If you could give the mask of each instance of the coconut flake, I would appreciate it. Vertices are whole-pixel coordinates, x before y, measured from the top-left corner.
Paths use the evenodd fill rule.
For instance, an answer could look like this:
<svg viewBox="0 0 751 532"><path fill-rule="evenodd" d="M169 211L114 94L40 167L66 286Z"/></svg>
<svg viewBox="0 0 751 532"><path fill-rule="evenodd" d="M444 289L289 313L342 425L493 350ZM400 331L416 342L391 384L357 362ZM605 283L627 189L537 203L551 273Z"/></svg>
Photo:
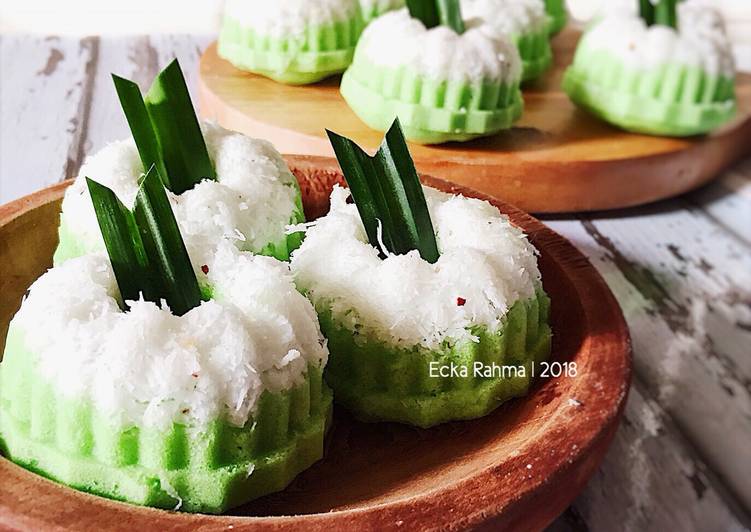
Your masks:
<svg viewBox="0 0 751 532"><path fill-rule="evenodd" d="M178 511L182 507L183 501L176 489L171 485L163 471L159 472L160 487L171 497L177 501L176 505L173 509L173 511Z"/></svg>

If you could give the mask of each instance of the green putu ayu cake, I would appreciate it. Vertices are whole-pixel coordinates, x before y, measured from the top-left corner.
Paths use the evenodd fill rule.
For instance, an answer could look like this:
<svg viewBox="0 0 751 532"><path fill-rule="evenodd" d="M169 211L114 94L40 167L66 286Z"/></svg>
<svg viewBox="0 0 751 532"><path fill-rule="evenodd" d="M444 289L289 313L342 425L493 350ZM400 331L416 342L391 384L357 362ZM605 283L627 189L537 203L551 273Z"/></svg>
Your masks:
<svg viewBox="0 0 751 532"><path fill-rule="evenodd" d="M240 251L249 251L288 260L289 254L299 243L299 235L285 235L285 226L304 221L299 185L283 159L270 143L227 130L211 123L198 123L179 65L174 61L157 78L144 99L133 82L115 77L115 84L134 138L111 143L86 160L72 186L67 189L64 197L59 232L59 244L54 257L55 265L86 253L104 251L104 245L86 183L86 176L95 176L100 183L112 189L124 204L132 203L138 190L141 176L154 163L169 191L168 196L193 261L203 265L220 242L231 241Z"/></svg>
<svg viewBox="0 0 751 532"><path fill-rule="evenodd" d="M412 187L396 184L394 188L412 207L412 212L388 215L384 211L375 216L376 223L364 223L371 208L363 196L363 185L349 167L340 145L335 147L356 204L349 202L350 191L338 187L332 192L330 213L306 226L306 239L293 254L291 265L298 287L304 291L316 308L331 353L325 379L334 390L336 401L366 421L395 421L426 427L445 422L484 416L509 398L525 395L530 385L533 364L547 358L550 352L549 300L543 291L535 250L522 231L488 202L420 187L415 174ZM432 243L406 252L389 251L392 242L401 237L392 228L400 219L413 217L421 240L433 238ZM393 138L386 137L391 153L407 153ZM389 179L380 165L381 150L374 160L382 181ZM398 156L392 167L406 168L412 163ZM419 196L424 192L425 208L420 216ZM371 190L376 179L367 180Z"/></svg>
<svg viewBox="0 0 751 532"><path fill-rule="evenodd" d="M550 19L545 10L545 6L542 0L461 0L461 7L464 18L469 21L476 20L482 22L491 35L499 34L508 37L518 48L522 63L522 81L532 80L538 77L549 68L552 62L552 52L549 40L549 27Z"/></svg>
<svg viewBox="0 0 751 532"><path fill-rule="evenodd" d="M290 84L306 84L315 82L345 70L351 61L355 46L365 24L359 0L227 0L224 9L224 17L218 43L218 54L240 69L260 74L280 82ZM383 4L370 2L375 8Z"/></svg>
<svg viewBox="0 0 751 532"><path fill-rule="evenodd" d="M359 0L364 19L366 23L389 11L405 7L405 0Z"/></svg>
<svg viewBox="0 0 751 532"><path fill-rule="evenodd" d="M342 78L341 93L354 112L371 128L385 132L395 117L399 118L408 140L427 144L466 140L489 135L508 128L522 115L523 103L520 90L521 64L518 52L512 43L502 36L491 36L479 28L470 25L461 33L445 25L428 28L405 8L384 14L369 24L358 43L353 62Z"/></svg>
<svg viewBox="0 0 751 532"><path fill-rule="evenodd" d="M559 33L566 24L568 16L565 4L565 0L545 0L545 8L549 18L549 33L552 35Z"/></svg>
<svg viewBox="0 0 751 532"><path fill-rule="evenodd" d="M677 28L663 23L647 22L632 9L614 10L595 23L583 36L577 48L573 63L566 71L563 88L574 102L610 123L630 131L669 136L684 136L705 133L730 120L737 110L734 88L734 66L730 43L719 14L703 4L684 3L677 6Z"/></svg>
<svg viewBox="0 0 751 532"><path fill-rule="evenodd" d="M140 192L133 215L117 207L117 200L97 215L132 216L136 219L119 227L139 226L130 236L143 235L142 259L168 262L184 273L163 292L151 292L161 281L157 270L125 260L108 246L111 258L99 253L74 258L40 276L11 323L0 371L0 451L14 462L79 490L137 504L189 511L218 513L270 492L281 490L301 471L322 457L324 434L330 418L331 394L321 380L328 353L312 306L295 288L287 265L272 258L240 252L231 243L223 242L204 266L189 265L184 247L164 234L144 232L143 220L165 220L158 210L169 206L166 196L144 200ZM200 298L193 269L200 271L207 287ZM124 235L109 218L110 240ZM131 266L144 269L137 275L122 275ZM153 239L164 253L155 253L147 242ZM139 297L124 295L135 286ZM98 186L97 199L101 202L103 187Z"/></svg>
<svg viewBox="0 0 751 532"><path fill-rule="evenodd" d="M307 229L304 243L293 255L292 266L298 285L315 304L331 355L325 378L335 391L335 399L363 419L373 421L397 421L425 427L452 420L476 418L485 415L506 400L525 394L530 386L532 363L546 359L550 352L549 301L542 290L535 252L522 233L492 206L482 201L425 190L442 257L433 265L423 260L417 252L380 258L377 249L368 243L355 206L347 203L348 191L337 187L331 195L331 212ZM466 378L449 373L453 369L469 372ZM486 377L484 371L503 371L507 373Z"/></svg>
<svg viewBox="0 0 751 532"><path fill-rule="evenodd" d="M279 153L266 141L253 139L206 122L202 127L209 153L216 169L216 179L204 179L192 188L180 194L168 194L190 254L199 263L217 242L230 241L240 250L269 255L284 261L288 259L289 251L299 244L299 236L285 236L285 228L288 224L301 222L303 218L299 188L296 180ZM66 191L63 201L60 228L60 243L55 255L55 264L86 253L105 250L86 184L85 176L94 176L103 184L113 189L125 204L133 202L143 170L135 144L130 139L112 143L87 159L74 183Z"/></svg>

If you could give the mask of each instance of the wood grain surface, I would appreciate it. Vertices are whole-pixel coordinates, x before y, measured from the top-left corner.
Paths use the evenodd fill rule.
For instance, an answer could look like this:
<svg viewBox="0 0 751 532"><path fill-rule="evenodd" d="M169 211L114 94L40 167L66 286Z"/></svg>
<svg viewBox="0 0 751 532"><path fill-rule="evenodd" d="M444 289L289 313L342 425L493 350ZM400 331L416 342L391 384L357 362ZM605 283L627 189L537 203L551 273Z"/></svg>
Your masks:
<svg viewBox="0 0 751 532"><path fill-rule="evenodd" d="M631 343L620 308L600 275L575 248L536 219L496 200L439 180L424 178L427 183L442 190L489 200L521 227L539 251L544 288L551 298L551 327L555 330L552 360L576 363L576 375L538 380L529 396L511 402L485 418L423 430L395 424L361 424L342 414L336 416L324 459L303 474L287 489L230 512L248 518L204 517L150 510L82 495L21 470L0 457L0 524L44 530L58 524L77 529L109 528L151 530L198 526L219 530L232 523L236 529L386 529L400 523L407 529L484 527L534 531L546 527L570 504L600 463L615 432L628 393L631 368ZM48 268L55 245L60 199L65 185L58 185L0 208L0 263L11 263L15 276L6 278L0 288L0 330L4 328L31 281ZM298 179L308 220L326 213L332 186L343 181L331 159L287 160Z"/></svg>
<svg viewBox="0 0 751 532"><path fill-rule="evenodd" d="M571 61L578 37L577 31L567 30L554 39L555 65L541 79L524 90L525 112L513 129L470 142L430 146L410 145L416 164L421 171L494 195L530 212L569 212L611 209L647 203L691 190L716 177L720 171L751 151L751 75L739 75L737 83L740 111L736 120L707 136L682 139L631 134L610 126L574 106L560 88L563 72ZM359 120L339 94L339 78L335 77L314 85L299 87L282 85L263 77L240 71L216 55L216 46L211 44L200 60L199 94L203 116L216 120L226 127L270 140L284 153L316 155L334 155L323 128L330 129L353 139L363 146L375 151L382 138L382 132L372 130Z"/></svg>
<svg viewBox="0 0 751 532"><path fill-rule="evenodd" d="M748 429L751 404L751 370L747 353L751 337L751 165L751 158L720 175L711 185L675 199L633 209L562 216L545 215L543 222L564 236L589 258L617 296L631 329L634 348L634 381L621 426L604 461L585 489L552 527L555 531L666 530L747 530L751 525L751 490L748 485L751 446L743 446L743 431ZM89 153L127 134L108 76L110 72L136 76L143 87L171 57L178 56L196 95L198 60L211 37L182 35L82 39L0 35L0 204L77 174L77 164L66 165L67 153ZM69 120L80 109L87 119L75 126ZM706 313L686 311L706 304ZM67 132L73 127L85 128L74 136ZM61 125L54 129L49 124L54 118Z"/></svg>

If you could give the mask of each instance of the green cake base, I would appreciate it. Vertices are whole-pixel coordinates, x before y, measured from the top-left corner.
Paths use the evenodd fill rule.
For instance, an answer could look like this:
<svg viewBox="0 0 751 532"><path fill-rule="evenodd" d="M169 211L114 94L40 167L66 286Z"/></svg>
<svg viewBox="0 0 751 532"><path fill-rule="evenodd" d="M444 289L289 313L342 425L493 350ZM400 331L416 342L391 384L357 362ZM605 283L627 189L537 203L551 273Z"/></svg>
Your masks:
<svg viewBox="0 0 751 532"><path fill-rule="evenodd" d="M616 58L607 53L580 47L577 51L574 63L565 73L562 88L574 102L607 122L633 132L667 136L688 136L706 133L727 122L734 116L737 110L734 88L734 80L717 76L711 76L696 67L677 64L671 64L645 71L641 71L624 65Z"/></svg>
<svg viewBox="0 0 751 532"><path fill-rule="evenodd" d="M551 330L548 324L550 301L540 290L536 298L515 304L509 312L501 330L493 334L481 329L472 332L479 337L479 343L470 341L436 350L430 350L417 346L410 349L396 348L381 341L366 337L340 326L328 311L319 312L321 327L329 341L330 357L325 373L326 381L334 391L336 400L363 421L395 421L427 428L447 421L472 419L486 415L507 400L526 394L531 383L533 365L547 359L551 351ZM439 374L453 367L456 373L444 377Z"/></svg>
<svg viewBox="0 0 751 532"><path fill-rule="evenodd" d="M450 81L433 81L416 76L406 69L387 69L356 60L343 76L340 91L347 103L364 123L376 130L385 131L390 127L395 117L399 118L403 130L407 139L416 143L433 144L454 141L464 141L493 134L509 127L522 115L523 100L518 86L485 82L471 83Z"/></svg>
<svg viewBox="0 0 751 532"><path fill-rule="evenodd" d="M543 31L535 32L514 36L513 40L519 52L522 62L522 81L525 82L534 80L544 73L552 64L553 55L548 33L547 28Z"/></svg>
<svg viewBox="0 0 751 532"><path fill-rule="evenodd" d="M230 17L225 17L218 41L218 54L239 69L260 74L282 83L294 85L310 84L344 71L351 62L356 44L365 24L358 9L358 15L349 21L335 23L327 26L308 28L304 35L299 38L275 38L258 34L253 30L245 27Z"/></svg>
<svg viewBox="0 0 751 532"><path fill-rule="evenodd" d="M32 354L25 348L22 332L12 325L0 370L0 451L14 462L42 475L77 489L110 498L142 505L195 512L220 513L260 496L284 489L296 476L323 456L323 440L331 418L332 393L323 382L320 368L311 367L303 384L282 393L263 392L256 414L242 427L235 427L219 419L202 431L176 423L167 430L133 427L116 427L91 404L62 397L36 373Z"/></svg>

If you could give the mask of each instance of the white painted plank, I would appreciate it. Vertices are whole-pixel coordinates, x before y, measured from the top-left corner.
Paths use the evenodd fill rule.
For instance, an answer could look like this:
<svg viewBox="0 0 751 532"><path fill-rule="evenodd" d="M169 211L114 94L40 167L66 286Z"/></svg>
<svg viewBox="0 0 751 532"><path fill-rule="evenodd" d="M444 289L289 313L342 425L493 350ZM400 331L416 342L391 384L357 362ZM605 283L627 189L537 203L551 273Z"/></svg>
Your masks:
<svg viewBox="0 0 751 532"><path fill-rule="evenodd" d="M0 39L0 70L4 74L0 99L0 203L6 202L58 181L74 166L79 155L79 141L85 129L91 85L87 83L88 73L96 60L97 42L96 38L47 38L4 35Z"/></svg>
<svg viewBox="0 0 751 532"><path fill-rule="evenodd" d="M747 243L751 244L751 157L723 174L717 181L690 195L689 200L698 206L714 219ZM751 152L751 145L748 150Z"/></svg>
<svg viewBox="0 0 751 532"><path fill-rule="evenodd" d="M742 531L745 524L725 502L715 486L713 478L683 439L658 404L645 398L639 385L632 388L624 415L624 420L602 465L569 510L554 523L549 532L592 530L597 531L621 530L626 531Z"/></svg>
<svg viewBox="0 0 751 532"><path fill-rule="evenodd" d="M589 257L613 290L623 309L632 333L635 369L650 395L669 413L709 465L747 507L751 505L751 476L739 464L751 464L751 361L748 355L751 342L751 254L745 245L699 212L680 209L680 204L675 203L634 210L619 220L616 216L588 221L547 221L549 225L568 238Z"/></svg>
<svg viewBox="0 0 751 532"><path fill-rule="evenodd" d="M101 38L99 56L93 82L93 93L90 118L90 123L84 145L87 156L94 154L108 143L129 136L128 126L117 97L111 77L112 73L136 81L142 88L148 86L156 68L151 66L149 59L148 38L144 37L124 38Z"/></svg>

